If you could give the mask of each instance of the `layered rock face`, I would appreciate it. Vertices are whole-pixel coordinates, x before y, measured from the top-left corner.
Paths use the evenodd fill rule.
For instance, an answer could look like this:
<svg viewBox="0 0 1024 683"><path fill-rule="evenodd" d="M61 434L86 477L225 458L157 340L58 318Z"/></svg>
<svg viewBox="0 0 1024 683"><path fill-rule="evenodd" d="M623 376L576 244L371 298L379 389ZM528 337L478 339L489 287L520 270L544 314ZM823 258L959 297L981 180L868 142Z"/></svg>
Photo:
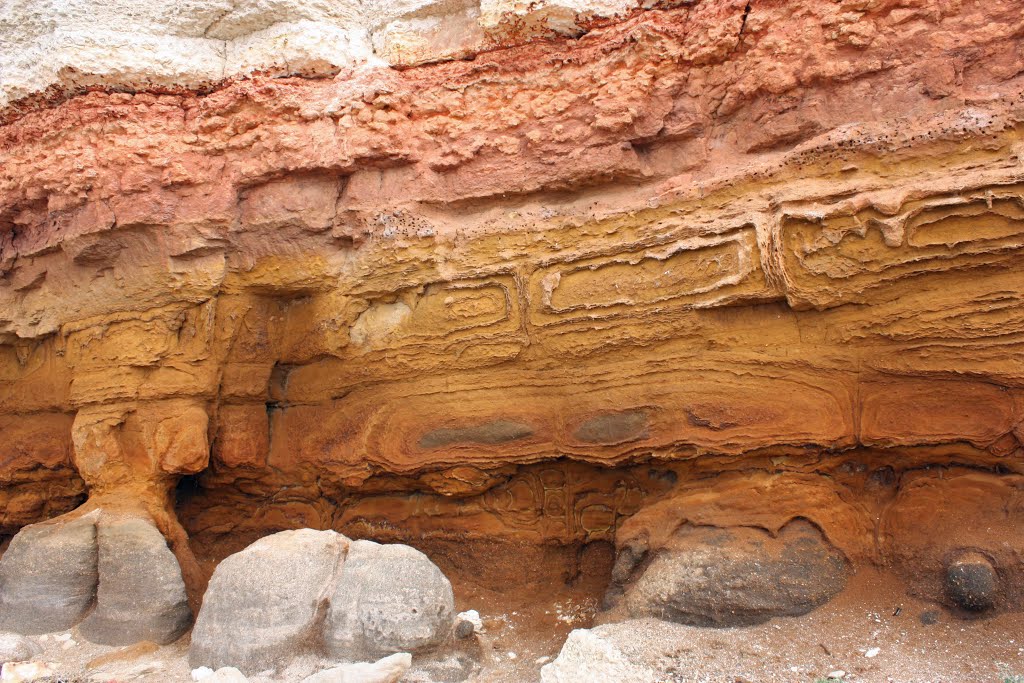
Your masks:
<svg viewBox="0 0 1024 683"><path fill-rule="evenodd" d="M102 58L76 40L79 18L28 33L1 25L20 65L4 69L6 106L0 137L0 531L3 535L84 506L152 521L176 557L196 608L208 573L194 556L219 558L274 530L308 527L439 548L466 538L545 544L615 543L616 558L607 605L623 613L713 624L804 612L832 596L858 565L888 566L910 580L915 591L963 613L1024 607L1024 272L1024 17L1015 1L933 0L704 0L637 7L540 5L526 16L512 8L442 4L381 10L381 28L317 3L192 3L189 28L153 19L135 31L120 23ZM742 576L763 561L789 589L774 602ZM680 586L679 577L711 556L723 573ZM129 62L147 40L185 61L163 60ZM292 31L335 52L281 40ZM722 576L741 576L730 592L713 592ZM343 51L338 30L363 47ZM47 63L27 58L50 44Z"/></svg>

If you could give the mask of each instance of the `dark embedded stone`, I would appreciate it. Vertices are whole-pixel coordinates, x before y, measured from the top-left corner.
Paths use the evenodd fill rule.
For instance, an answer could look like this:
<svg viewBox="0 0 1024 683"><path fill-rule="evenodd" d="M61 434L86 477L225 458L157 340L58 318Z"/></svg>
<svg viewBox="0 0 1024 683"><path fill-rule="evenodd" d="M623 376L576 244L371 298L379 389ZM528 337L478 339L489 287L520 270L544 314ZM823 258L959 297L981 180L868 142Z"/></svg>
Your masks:
<svg viewBox="0 0 1024 683"><path fill-rule="evenodd" d="M976 552L969 552L956 557L946 567L946 589L950 598L957 606L970 611L983 611L994 606L998 589L998 574L988 558Z"/></svg>
<svg viewBox="0 0 1024 683"><path fill-rule="evenodd" d="M940 614L937 610L927 610L929 611L922 612L919 617L920 621L923 625L933 625L938 623Z"/></svg>
<svg viewBox="0 0 1024 683"><path fill-rule="evenodd" d="M647 548L643 545L639 543L632 543L619 549L612 570L612 580L616 583L622 584L627 581L636 567L646 554Z"/></svg>
<svg viewBox="0 0 1024 683"><path fill-rule="evenodd" d="M651 616L679 623L707 626L733 626L759 623L776 616L793 616L803 614L828 601L845 587L848 569L845 557L827 541L818 528L801 519L786 525L775 538L766 531L750 528L685 527L676 533L635 582L627 588L626 603L633 617Z"/></svg>
<svg viewBox="0 0 1024 683"><path fill-rule="evenodd" d="M475 631L475 625L470 621L461 619L456 621L454 632L455 637L459 639L465 639L471 637Z"/></svg>
<svg viewBox="0 0 1024 683"><path fill-rule="evenodd" d="M506 443L531 436L534 432L530 425L508 420L496 420L482 424L459 428L446 428L434 430L422 436L418 444L420 448L429 449L458 444L472 444L495 445Z"/></svg>
<svg viewBox="0 0 1024 683"><path fill-rule="evenodd" d="M890 488L896 484L897 479L894 468L887 466L873 470L869 478L869 483L882 488Z"/></svg>
<svg viewBox="0 0 1024 683"><path fill-rule="evenodd" d="M575 431L575 438L583 443L610 444L619 443L645 437L647 433L648 420L646 410L631 411L601 414L587 420Z"/></svg>

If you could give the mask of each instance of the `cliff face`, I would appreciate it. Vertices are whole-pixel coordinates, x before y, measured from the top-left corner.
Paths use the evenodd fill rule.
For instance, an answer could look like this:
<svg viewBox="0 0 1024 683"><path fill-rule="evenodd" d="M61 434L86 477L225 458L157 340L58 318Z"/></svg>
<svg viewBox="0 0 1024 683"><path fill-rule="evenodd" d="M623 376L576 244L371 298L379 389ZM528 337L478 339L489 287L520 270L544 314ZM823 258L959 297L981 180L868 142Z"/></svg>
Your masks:
<svg viewBox="0 0 1024 683"><path fill-rule="evenodd" d="M111 53L101 67L55 68L10 87L0 139L0 534L79 507L144 509L167 536L195 594L205 575L192 555L287 527L334 528L377 538L446 542L460 537L566 544L611 541L619 548L618 579L627 592L635 569L683 526L752 527L775 533L795 520L809 520L854 565L887 565L910 577L920 594L950 602L944 583L949 562L967 550L981 552L999 573L998 606L1022 607L1024 484L1024 22L1018 2L708 0L649 8L501 10L413 8L393 20L421 46L408 55L372 32L363 61L323 55L309 74L269 48L239 67L203 75L195 65L146 81ZM443 29L454 25L467 42L455 49Z"/></svg>

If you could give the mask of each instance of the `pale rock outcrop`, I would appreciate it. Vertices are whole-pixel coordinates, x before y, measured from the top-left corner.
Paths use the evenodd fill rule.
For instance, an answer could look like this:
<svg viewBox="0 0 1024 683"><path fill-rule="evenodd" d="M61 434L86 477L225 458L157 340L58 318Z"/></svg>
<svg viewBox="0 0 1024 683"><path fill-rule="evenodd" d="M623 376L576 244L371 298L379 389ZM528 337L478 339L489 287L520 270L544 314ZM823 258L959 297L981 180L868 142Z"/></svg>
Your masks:
<svg viewBox="0 0 1024 683"><path fill-rule="evenodd" d="M185 632L191 623L192 615L179 565L161 533L148 521L138 518L102 520L98 526L98 583L95 608L79 626L82 635L91 642L108 645L127 645L142 641L166 644L174 641Z"/></svg>
<svg viewBox="0 0 1024 683"><path fill-rule="evenodd" d="M0 619L3 628L23 634L49 633L79 626L83 637L98 644L123 645L146 640L167 644L183 634L192 619L179 563L168 547L164 537L150 519L97 509L76 518L65 518L27 527L17 534L0 562Z"/></svg>
<svg viewBox="0 0 1024 683"><path fill-rule="evenodd" d="M299 530L282 532L263 538L221 562L212 576L193 630L189 658L193 666L223 667L233 666L249 674L279 665L284 659L311 645L319 635L312 631L324 609L326 593L349 546L348 539L333 531Z"/></svg>
<svg viewBox="0 0 1024 683"><path fill-rule="evenodd" d="M79 623L93 605L98 577L97 573L96 512L65 523L43 523L26 527L17 534L0 560L0 628L23 634L36 634L67 630Z"/></svg>

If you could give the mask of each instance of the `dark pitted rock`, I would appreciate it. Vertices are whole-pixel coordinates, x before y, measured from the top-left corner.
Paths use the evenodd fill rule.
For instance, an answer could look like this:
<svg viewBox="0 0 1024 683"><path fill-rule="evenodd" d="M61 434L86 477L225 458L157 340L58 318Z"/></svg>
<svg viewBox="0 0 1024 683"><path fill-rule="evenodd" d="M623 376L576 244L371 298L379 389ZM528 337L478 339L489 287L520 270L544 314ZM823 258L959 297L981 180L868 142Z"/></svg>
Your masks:
<svg viewBox="0 0 1024 683"><path fill-rule="evenodd" d="M843 554L831 546L816 527L801 519L785 526L775 538L763 530L747 528L684 527L678 531L633 584L626 589L626 605L634 617L651 616L684 624L722 626L755 624L776 616L803 614L826 602L846 586L847 564Z"/></svg>
<svg viewBox="0 0 1024 683"><path fill-rule="evenodd" d="M93 604L97 583L96 512L71 521L55 521L24 527L14 538L0 561L0 629L25 634L35 634L66 630L77 624Z"/></svg>
<svg viewBox="0 0 1024 683"><path fill-rule="evenodd" d="M127 645L142 641L152 641L162 645L173 642L187 630L192 616L179 564L159 530L149 521L139 518L103 519L98 526L98 555L99 579L96 607L81 624L80 629L84 638L92 642L105 645Z"/></svg>
<svg viewBox="0 0 1024 683"><path fill-rule="evenodd" d="M450 583L441 571L422 553L404 544L383 545L368 541L354 541L351 547L332 596L325 627L325 641L330 655L342 659L360 660L401 652L414 652L439 645L451 632L454 618L454 599Z"/></svg>
<svg viewBox="0 0 1024 683"><path fill-rule="evenodd" d="M302 529L282 532L263 538L221 562L213 574L193 631L189 659L193 667L206 666L215 669L231 665L249 675L280 665L287 659L308 649L320 636L316 632L337 571L343 561L349 540L337 532Z"/></svg>
<svg viewBox="0 0 1024 683"><path fill-rule="evenodd" d="M960 608L971 611L982 611L992 608L995 604L999 586L999 579L995 568L987 557L977 552L964 552L949 562L946 569L946 589L951 600Z"/></svg>

